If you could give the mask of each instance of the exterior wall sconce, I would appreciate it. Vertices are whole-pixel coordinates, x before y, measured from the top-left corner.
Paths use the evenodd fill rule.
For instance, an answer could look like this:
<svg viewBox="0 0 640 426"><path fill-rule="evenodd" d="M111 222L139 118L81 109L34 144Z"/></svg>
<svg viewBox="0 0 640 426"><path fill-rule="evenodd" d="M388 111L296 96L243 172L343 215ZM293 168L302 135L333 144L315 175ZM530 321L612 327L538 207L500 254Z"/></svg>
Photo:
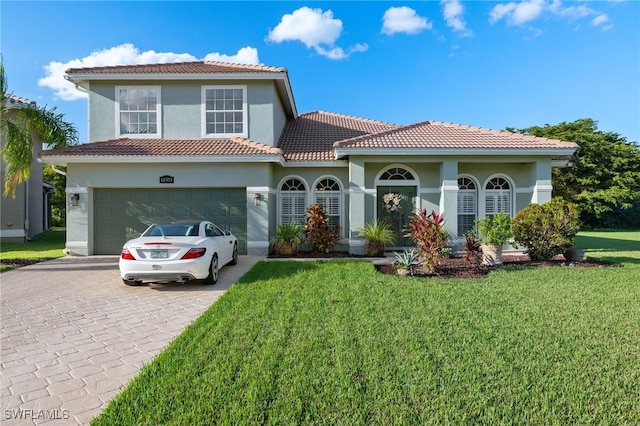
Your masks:
<svg viewBox="0 0 640 426"><path fill-rule="evenodd" d="M256 206L260 206L261 198L261 194L259 193L254 193L253 198L255 207Z"/></svg>
<svg viewBox="0 0 640 426"><path fill-rule="evenodd" d="M71 206L76 207L80 204L79 203L80 196L77 192L70 197Z"/></svg>

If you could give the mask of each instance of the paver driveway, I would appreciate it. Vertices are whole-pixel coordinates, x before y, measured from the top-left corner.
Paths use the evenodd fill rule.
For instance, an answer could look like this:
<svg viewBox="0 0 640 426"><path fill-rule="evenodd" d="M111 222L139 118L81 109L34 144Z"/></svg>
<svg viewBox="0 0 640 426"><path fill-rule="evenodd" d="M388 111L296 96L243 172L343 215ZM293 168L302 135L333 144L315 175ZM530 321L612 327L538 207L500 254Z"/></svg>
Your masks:
<svg viewBox="0 0 640 426"><path fill-rule="evenodd" d="M56 424L86 424L106 407L108 401L118 394L134 375L235 282L261 258L241 255L238 265L222 267L219 283L210 287L200 284L155 284L137 287L127 287L120 280L116 256L93 256L89 257L67 257L37 264L4 273L0 277L1 314L0 345L0 396L2 412L1 423L9 425Z"/></svg>

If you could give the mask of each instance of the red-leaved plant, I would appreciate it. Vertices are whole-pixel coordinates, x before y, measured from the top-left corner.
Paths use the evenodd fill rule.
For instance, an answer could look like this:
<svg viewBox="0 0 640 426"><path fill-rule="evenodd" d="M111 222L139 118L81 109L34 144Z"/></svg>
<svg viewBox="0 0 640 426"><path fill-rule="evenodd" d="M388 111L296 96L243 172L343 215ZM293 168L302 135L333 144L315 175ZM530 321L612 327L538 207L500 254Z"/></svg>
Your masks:
<svg viewBox="0 0 640 426"><path fill-rule="evenodd" d="M411 239L415 244L418 251L424 267L428 273L433 273L443 258L442 250L448 238L448 234L444 226L445 221L444 214L439 214L434 211L427 215L426 208L420 209L412 216L407 228L408 232L405 236Z"/></svg>
<svg viewBox="0 0 640 426"><path fill-rule="evenodd" d="M329 217L323 205L319 204L312 204L307 208L304 229L304 241L310 245L312 251L319 253L325 253L329 251L339 242L340 236L340 227L336 225L331 229L328 224Z"/></svg>
<svg viewBox="0 0 640 426"><path fill-rule="evenodd" d="M466 261L470 263L474 267L478 268L482 266L482 252L481 243L475 231L476 230L471 230L465 234L465 242L464 247L466 255L465 256Z"/></svg>

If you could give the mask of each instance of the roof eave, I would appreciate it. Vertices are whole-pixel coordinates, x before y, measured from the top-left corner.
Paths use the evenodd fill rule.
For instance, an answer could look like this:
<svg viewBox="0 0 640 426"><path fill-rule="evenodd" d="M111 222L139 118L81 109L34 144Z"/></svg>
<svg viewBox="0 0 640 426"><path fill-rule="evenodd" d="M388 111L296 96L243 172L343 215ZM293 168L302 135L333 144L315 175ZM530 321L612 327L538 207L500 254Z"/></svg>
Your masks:
<svg viewBox="0 0 640 426"><path fill-rule="evenodd" d="M117 156L119 155L81 156L48 155L40 156L36 161L43 163L63 165L74 164L103 164L124 163L128 164L133 163L172 163L176 164L185 163L276 163L284 166L285 162L283 155L248 155L210 156Z"/></svg>
<svg viewBox="0 0 640 426"><path fill-rule="evenodd" d="M525 149L521 148L516 149L510 148L501 149L491 148L477 148L473 149L457 148L443 148L435 149L417 148L413 149L397 148L340 148L336 147L334 150L334 158L339 159L352 155L386 155L395 156L420 155L443 156L476 156L480 155L503 156L550 156L557 157L570 156L574 153L575 149L571 148L529 148Z"/></svg>

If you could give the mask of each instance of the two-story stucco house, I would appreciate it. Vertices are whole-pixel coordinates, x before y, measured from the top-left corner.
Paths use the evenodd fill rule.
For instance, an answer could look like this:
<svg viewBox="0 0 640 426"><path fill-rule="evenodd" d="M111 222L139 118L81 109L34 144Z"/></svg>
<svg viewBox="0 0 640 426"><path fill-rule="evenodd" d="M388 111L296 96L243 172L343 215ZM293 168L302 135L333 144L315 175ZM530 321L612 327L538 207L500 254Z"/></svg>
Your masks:
<svg viewBox="0 0 640 426"><path fill-rule="evenodd" d="M16 186L15 197L10 194L4 195L5 164L2 158L1 163L0 173L1 179L0 194L0 242L4 243L15 242L23 242L50 228L51 224L51 194L53 190L53 185L43 181L43 164L37 161L38 156L42 149L42 142L33 134L33 157L31 174L29 178ZM36 106L36 102L25 98L7 94L5 98L5 109L3 113L8 115L2 119L11 120L17 119L17 110ZM4 148L6 136L4 132L0 132L0 147Z"/></svg>
<svg viewBox="0 0 640 426"><path fill-rule="evenodd" d="M68 80L88 92L89 144L42 152L42 162L67 165L68 206L67 250L80 255L119 253L124 242L142 232L151 222L192 218L209 219L239 236L241 253L266 255L271 237L280 223L303 220L307 205L316 202L325 205L333 223L341 225L344 237L337 249L363 254L365 244L356 231L366 223L381 217L391 222L398 232L397 248L404 246L401 230L416 207L445 213L450 234L461 236L472 227L476 218L505 211L513 215L531 203L542 203L551 199L551 167L563 165L578 146L570 143L448 123L425 121L405 126L322 111L299 114L286 68L212 62L183 63L67 69ZM392 192L402 199L400 211L389 213L383 208L382 197Z"/></svg>

